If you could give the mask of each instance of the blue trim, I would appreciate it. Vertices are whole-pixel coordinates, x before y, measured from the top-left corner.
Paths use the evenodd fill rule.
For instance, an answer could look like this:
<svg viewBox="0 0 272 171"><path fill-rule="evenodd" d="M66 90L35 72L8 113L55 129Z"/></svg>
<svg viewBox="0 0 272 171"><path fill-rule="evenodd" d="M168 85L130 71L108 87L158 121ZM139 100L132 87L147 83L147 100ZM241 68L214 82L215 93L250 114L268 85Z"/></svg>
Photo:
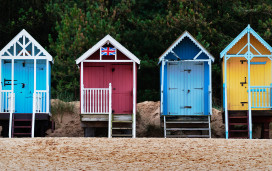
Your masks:
<svg viewBox="0 0 272 171"><path fill-rule="evenodd" d="M252 139L252 131L249 131L249 135L250 137L248 138Z"/></svg>
<svg viewBox="0 0 272 171"><path fill-rule="evenodd" d="M230 138L228 136L228 131L226 131L226 139Z"/></svg>
<svg viewBox="0 0 272 171"><path fill-rule="evenodd" d="M220 58L222 58L226 53L228 51L240 40L243 36L249 32L251 34L258 40L271 52L272 52L272 47L262 38L249 26L251 25L249 25L233 40L220 54Z"/></svg>
<svg viewBox="0 0 272 171"><path fill-rule="evenodd" d="M209 115L210 103L211 103L209 99L209 85L210 81L209 74L209 67L208 62L204 62L204 115Z"/></svg>
<svg viewBox="0 0 272 171"><path fill-rule="evenodd" d="M266 64L266 60L265 62L250 62L251 65L261 65Z"/></svg>
<svg viewBox="0 0 272 171"><path fill-rule="evenodd" d="M226 85L227 84L223 83L223 111L225 111L225 89Z"/></svg>
<svg viewBox="0 0 272 171"><path fill-rule="evenodd" d="M266 92L266 89L261 89L251 88L250 92ZM247 92L249 92L248 89Z"/></svg>

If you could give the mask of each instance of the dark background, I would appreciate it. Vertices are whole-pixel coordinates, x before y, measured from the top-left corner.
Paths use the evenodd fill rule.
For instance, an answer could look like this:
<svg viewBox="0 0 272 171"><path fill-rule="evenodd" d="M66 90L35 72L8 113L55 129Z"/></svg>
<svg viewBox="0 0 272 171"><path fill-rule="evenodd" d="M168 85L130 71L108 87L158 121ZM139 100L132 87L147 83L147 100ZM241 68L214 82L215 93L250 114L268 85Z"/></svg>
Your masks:
<svg viewBox="0 0 272 171"><path fill-rule="evenodd" d="M96 1L64 0L0 0L0 47L1 49L17 34L24 28L54 57L54 64L52 70L52 98L59 98L66 101L79 100L79 71L74 61L108 33L138 57L141 61L141 66L138 72L138 101L152 100L156 101L160 98L159 89L159 75L158 58L171 44L177 37L187 30L215 57L215 61L212 72L213 76L213 106L221 106L221 62L219 54L248 24L264 38L269 43L271 43L272 7L272 2L265 0L250 0L246 1L242 0L196 0L192 1L182 0L100 0Z"/></svg>

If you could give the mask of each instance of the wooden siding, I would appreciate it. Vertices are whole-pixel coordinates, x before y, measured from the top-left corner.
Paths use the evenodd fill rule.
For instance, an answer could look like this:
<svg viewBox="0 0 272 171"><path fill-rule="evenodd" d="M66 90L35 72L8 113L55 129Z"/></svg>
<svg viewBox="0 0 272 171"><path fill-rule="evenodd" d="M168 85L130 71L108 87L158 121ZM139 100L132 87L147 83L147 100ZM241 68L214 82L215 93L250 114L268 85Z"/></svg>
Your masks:
<svg viewBox="0 0 272 171"><path fill-rule="evenodd" d="M167 91L168 91L167 101L168 115L204 115L204 62L172 62L167 64L168 70L168 84L167 82L168 87Z"/></svg>
<svg viewBox="0 0 272 171"><path fill-rule="evenodd" d="M247 84L243 85L242 87L240 83L245 81L245 77L248 78L248 64L245 58L241 58L235 57L236 58L232 58L228 59L227 64L227 84L228 110L248 110L248 104L244 104L244 106L242 106L241 102L248 102L248 91ZM251 86L270 86L271 82L271 60L267 58L253 58L251 61L251 70L250 68L251 76ZM266 108L255 108L251 110L266 110ZM224 71L224 62L223 60L222 70L223 71ZM243 64L242 65L241 60L244 60ZM223 72L223 76L224 76L224 72Z"/></svg>
<svg viewBox="0 0 272 171"><path fill-rule="evenodd" d="M110 82L112 84L112 109L114 112L114 114L131 114L133 110L133 80L132 63L106 63L100 62L102 63L84 63L83 70L83 80L84 88L107 88Z"/></svg>

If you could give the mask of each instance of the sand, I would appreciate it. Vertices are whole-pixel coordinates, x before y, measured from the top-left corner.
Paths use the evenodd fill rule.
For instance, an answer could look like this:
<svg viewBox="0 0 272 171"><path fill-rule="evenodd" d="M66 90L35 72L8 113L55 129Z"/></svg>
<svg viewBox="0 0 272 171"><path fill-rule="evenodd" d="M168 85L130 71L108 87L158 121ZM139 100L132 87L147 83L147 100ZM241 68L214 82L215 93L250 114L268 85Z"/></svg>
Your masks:
<svg viewBox="0 0 272 171"><path fill-rule="evenodd" d="M0 166L1 170L126 170L185 170L225 170L229 169L242 170L247 169L254 170L258 169L265 170L272 170L272 140L236 140L214 139L173 139L153 138L123 139L91 138L56 138L12 139L1 139L0 141Z"/></svg>

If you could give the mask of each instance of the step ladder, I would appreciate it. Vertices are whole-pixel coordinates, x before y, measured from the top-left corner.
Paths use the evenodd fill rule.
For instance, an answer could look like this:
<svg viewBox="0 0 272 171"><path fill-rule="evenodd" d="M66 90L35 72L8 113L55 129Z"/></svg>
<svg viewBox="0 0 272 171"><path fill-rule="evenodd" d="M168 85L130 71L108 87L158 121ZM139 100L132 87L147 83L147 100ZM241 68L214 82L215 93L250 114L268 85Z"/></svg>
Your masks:
<svg viewBox="0 0 272 171"><path fill-rule="evenodd" d="M200 116L163 116L164 128L164 137L167 138L211 138L210 118L211 117L206 115L202 115Z"/></svg>
<svg viewBox="0 0 272 171"><path fill-rule="evenodd" d="M32 135L32 114L20 113L13 113L12 120L12 137L31 137Z"/></svg>
<svg viewBox="0 0 272 171"><path fill-rule="evenodd" d="M114 114L112 115L111 124L111 136L109 137L124 138L132 138L133 136L133 114Z"/></svg>
<svg viewBox="0 0 272 171"><path fill-rule="evenodd" d="M246 112L233 113L228 115L228 118L229 138L240 139L248 139L249 137L249 123L248 112L244 111Z"/></svg>

